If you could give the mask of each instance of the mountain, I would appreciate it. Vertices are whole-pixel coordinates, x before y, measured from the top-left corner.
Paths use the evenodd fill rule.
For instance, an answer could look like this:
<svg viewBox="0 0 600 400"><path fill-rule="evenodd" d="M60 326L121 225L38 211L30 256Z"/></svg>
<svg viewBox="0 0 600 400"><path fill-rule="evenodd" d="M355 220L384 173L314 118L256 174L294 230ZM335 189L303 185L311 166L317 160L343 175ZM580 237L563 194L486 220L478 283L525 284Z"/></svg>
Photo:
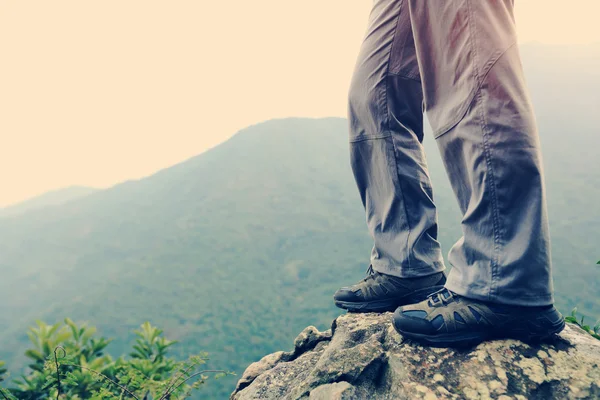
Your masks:
<svg viewBox="0 0 600 400"><path fill-rule="evenodd" d="M0 208L0 217L13 216L19 215L24 213L30 211L50 206L60 205L64 203L86 196L98 190L94 188L81 186L70 186L70 187L54 190L32 198L13 205L2 208Z"/></svg>
<svg viewBox="0 0 600 400"><path fill-rule="evenodd" d="M52 323L67 316L96 325L100 334L117 339L110 347L117 356L132 344L131 332L147 319L165 330L165 336L181 342L179 357L206 350L213 358L209 366L242 372L247 364L285 346L308 324L323 330L340 311L333 306L331 296L338 287L361 279L368 265L371 243L349 165L347 120L340 118L290 118L267 121L245 128L224 143L207 152L144 179L126 182L58 206L33 210L0 222L0 356L15 372L25 365L26 331L38 318ZM523 47L524 63L538 117L547 175L557 305L565 313L577 304L587 316L600 316L598 257L600 178L596 153L600 141L597 130L600 81L590 63L574 63L578 68L569 70L570 60L559 57L553 65L538 60L551 59L556 49L533 46L533 51ZM445 254L460 236L458 209L430 133L425 142L440 217L440 237ZM212 398L224 398L234 389L234 380L213 382L201 393Z"/></svg>
<svg viewBox="0 0 600 400"><path fill-rule="evenodd" d="M214 366L236 370L285 341L307 322L327 324L337 312L329 298L336 285L354 280L365 272L369 245L360 203L349 169L346 121L340 118L275 120L244 129L227 142L206 153L145 179L127 182L48 211L42 209L2 221L0 229L0 309L0 358L18 366L26 339L26 328L38 317L50 322L68 316L98 325L101 334L121 339L113 346L117 355L131 339L129 333L146 319L163 328L167 337L182 341L182 353L205 350L213 354ZM275 328L276 334L264 335L266 328Z"/></svg>

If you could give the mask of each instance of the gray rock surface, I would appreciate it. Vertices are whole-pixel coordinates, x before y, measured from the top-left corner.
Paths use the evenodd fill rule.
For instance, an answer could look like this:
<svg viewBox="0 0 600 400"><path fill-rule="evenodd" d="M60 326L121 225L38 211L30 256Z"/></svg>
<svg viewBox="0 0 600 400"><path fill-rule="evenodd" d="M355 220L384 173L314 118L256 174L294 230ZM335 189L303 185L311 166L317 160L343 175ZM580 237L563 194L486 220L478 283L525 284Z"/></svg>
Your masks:
<svg viewBox="0 0 600 400"><path fill-rule="evenodd" d="M268 355L248 367L231 396L231 400L264 399L308 399L331 400L375 399L571 399L600 399L600 341L592 337L576 326L568 324L564 331L551 342L533 345L514 340L501 340L486 342L470 349L429 348L405 341L391 326L391 313L379 314L345 314L334 320L331 331L319 332L315 327L308 327L296 338L293 352L279 352Z"/></svg>

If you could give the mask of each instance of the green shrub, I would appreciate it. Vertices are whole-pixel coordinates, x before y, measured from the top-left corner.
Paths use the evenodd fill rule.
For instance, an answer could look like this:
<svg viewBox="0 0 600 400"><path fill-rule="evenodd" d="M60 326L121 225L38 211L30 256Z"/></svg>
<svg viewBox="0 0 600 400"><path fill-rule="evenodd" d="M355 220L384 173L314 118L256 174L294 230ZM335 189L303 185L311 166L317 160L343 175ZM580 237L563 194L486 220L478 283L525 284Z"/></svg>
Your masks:
<svg viewBox="0 0 600 400"><path fill-rule="evenodd" d="M600 318L592 328L584 323L585 317L582 315L580 320L578 320L577 313L577 306L572 311L570 316L565 318L566 321L577 325L591 335L600 341ZM595 264L600 265L600 260Z"/></svg>
<svg viewBox="0 0 600 400"><path fill-rule="evenodd" d="M163 337L162 331L146 322L135 332L137 339L127 360L123 355L115 360L103 352L112 340L95 337L96 329L86 325L78 326L68 318L63 322L51 326L37 320L37 326L30 328L28 335L33 347L24 352L30 361L30 372L13 381L13 387L6 389L0 388L0 398L9 399L37 400L48 399L121 399L125 398L148 399L177 399L189 397L191 392L205 383L211 373L217 378L233 373L223 371L207 370L196 372L197 368L208 360L206 352L192 356L186 361L178 362L168 356L168 349L176 343ZM6 370L0 361L0 382Z"/></svg>
<svg viewBox="0 0 600 400"><path fill-rule="evenodd" d="M566 321L577 325L595 338L600 340L600 319L596 322L595 326L591 327L584 323L585 318L583 315L579 321L577 315L577 308L573 308L571 315L565 318Z"/></svg>
<svg viewBox="0 0 600 400"><path fill-rule="evenodd" d="M5 363L1 361L0 362L0 381L1 383L4 379L4 374L7 372L6 368L4 368Z"/></svg>

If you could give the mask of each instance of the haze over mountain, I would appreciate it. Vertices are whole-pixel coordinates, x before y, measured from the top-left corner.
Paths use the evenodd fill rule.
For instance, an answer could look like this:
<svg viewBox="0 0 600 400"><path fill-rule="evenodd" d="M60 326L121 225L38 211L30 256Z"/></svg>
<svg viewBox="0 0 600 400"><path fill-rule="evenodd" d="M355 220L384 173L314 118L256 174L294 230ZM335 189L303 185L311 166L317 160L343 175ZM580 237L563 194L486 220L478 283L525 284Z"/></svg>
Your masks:
<svg viewBox="0 0 600 400"><path fill-rule="evenodd" d="M100 333L116 339L111 351L118 355L131 341L130 332L146 319L164 329L167 337L182 341L180 356L203 350L211 352L212 366L241 372L248 363L276 350L289 348L295 335L308 324L324 330L338 313L330 298L338 287L361 279L367 266L371 243L366 230L363 209L349 168L347 122L344 118L291 118L272 120L245 128L226 142L205 153L142 180L129 181L59 205L0 220L0 355L15 371L26 362L21 354L27 345L26 328L39 318L52 323L67 316L99 326ZM597 245L600 234L598 137L600 80L594 62L600 59L600 45L580 54L576 61L560 58L560 47L530 45L521 49L539 123L547 176L557 304L564 313L577 304L587 316L600 316L600 273L594 264L600 257ZM445 255L460 235L460 217L431 134L426 135L426 150L440 217L440 237ZM234 378L219 389L216 384L201 393L223 398L234 386Z"/></svg>
<svg viewBox="0 0 600 400"><path fill-rule="evenodd" d="M82 197L94 192L98 189L82 186L70 186L70 187L54 190L16 204L2 208L0 208L0 217L19 215L29 211L55 205L59 205Z"/></svg>

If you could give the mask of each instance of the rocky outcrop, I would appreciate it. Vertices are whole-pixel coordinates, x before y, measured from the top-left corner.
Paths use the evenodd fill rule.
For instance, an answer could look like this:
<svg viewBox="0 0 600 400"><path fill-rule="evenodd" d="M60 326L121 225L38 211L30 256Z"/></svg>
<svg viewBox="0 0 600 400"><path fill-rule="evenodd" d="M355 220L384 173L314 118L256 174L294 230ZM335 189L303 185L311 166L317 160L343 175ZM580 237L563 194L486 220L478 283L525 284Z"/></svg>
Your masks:
<svg viewBox="0 0 600 400"><path fill-rule="evenodd" d="M231 400L264 399L310 399L329 400L376 399L575 399L600 399L600 342L570 323L561 334L548 343L530 345L514 340L501 340L486 342L470 349L429 348L405 341L390 325L391 313L380 314L345 314L335 320L330 330L321 333L314 327L307 327L294 342L294 351L273 353L247 367L232 396Z"/></svg>

